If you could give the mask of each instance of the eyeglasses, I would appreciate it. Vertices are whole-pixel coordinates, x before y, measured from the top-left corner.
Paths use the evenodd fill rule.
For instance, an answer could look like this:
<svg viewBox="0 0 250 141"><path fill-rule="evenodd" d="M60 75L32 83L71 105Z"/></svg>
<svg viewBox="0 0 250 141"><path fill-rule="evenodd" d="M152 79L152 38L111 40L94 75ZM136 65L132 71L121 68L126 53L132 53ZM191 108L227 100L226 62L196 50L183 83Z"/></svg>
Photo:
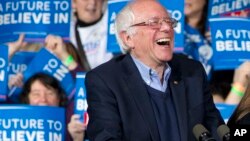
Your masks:
<svg viewBox="0 0 250 141"><path fill-rule="evenodd" d="M153 28L160 28L163 22L167 23L170 27L171 25L171 28L175 28L177 25L178 21L176 19L172 18L154 18L150 19L144 22L134 24L129 27L140 26L149 26Z"/></svg>

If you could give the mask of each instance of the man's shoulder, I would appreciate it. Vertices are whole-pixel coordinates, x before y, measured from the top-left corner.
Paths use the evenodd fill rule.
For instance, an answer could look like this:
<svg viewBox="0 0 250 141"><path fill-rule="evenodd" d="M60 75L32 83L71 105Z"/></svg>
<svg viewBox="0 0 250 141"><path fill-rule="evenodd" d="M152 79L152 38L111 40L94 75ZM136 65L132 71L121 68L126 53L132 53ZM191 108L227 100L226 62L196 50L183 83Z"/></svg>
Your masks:
<svg viewBox="0 0 250 141"><path fill-rule="evenodd" d="M106 73L110 73L116 71L120 71L119 68L121 67L121 63L124 59L127 56L125 55L121 55L117 56L106 62L98 66L90 71L91 72Z"/></svg>
<svg viewBox="0 0 250 141"><path fill-rule="evenodd" d="M183 64L181 65L185 64L192 65L196 65L200 66L202 64L198 61L193 59L188 57L188 56L184 54L178 53L179 54L175 54L174 53L173 58L171 62L174 63Z"/></svg>
<svg viewBox="0 0 250 141"><path fill-rule="evenodd" d="M202 70L202 72L204 68L203 67L201 63L200 62L193 59L187 57L186 55L182 54L174 54L173 58L169 63L171 67L171 68L176 69L180 70L178 71L193 72L195 70Z"/></svg>

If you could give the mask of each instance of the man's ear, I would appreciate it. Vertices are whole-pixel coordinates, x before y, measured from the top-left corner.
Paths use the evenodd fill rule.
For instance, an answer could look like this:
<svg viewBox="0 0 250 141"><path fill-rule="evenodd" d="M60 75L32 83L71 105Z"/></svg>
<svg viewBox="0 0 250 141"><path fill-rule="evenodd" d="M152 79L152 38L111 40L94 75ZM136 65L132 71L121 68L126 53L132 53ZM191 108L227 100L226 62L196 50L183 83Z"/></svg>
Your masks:
<svg viewBox="0 0 250 141"><path fill-rule="evenodd" d="M124 44L130 48L133 48L134 47L134 43L131 37L131 35L129 35L126 31L122 31L121 33L120 31L120 36Z"/></svg>

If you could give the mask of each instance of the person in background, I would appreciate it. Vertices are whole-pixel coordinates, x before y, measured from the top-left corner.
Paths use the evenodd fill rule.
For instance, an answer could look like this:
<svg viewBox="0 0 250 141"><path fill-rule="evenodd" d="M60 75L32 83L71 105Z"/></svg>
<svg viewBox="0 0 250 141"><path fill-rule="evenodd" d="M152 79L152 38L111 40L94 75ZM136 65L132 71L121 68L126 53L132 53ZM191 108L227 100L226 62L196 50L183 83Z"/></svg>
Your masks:
<svg viewBox="0 0 250 141"><path fill-rule="evenodd" d="M174 42L174 31L177 21L169 16L167 9L154 0L139 0L130 2L116 17L115 26L117 40L126 53L115 58L87 72L85 80L88 106L89 122L87 126L87 133L90 140L100 140L104 141L111 140L161 141L169 140L174 141L187 141L195 140L192 130L196 124L203 124L211 133L215 137L217 136L216 131L217 127L224 122L219 112L214 105L211 94L208 87L207 78L205 71L201 64L197 61L183 57L183 55L173 54Z"/></svg>
<svg viewBox="0 0 250 141"><path fill-rule="evenodd" d="M64 65L66 65L71 72L73 78L75 78L77 72L84 71L87 69L84 63L80 58L82 58L79 56L81 56L75 47L71 42L64 42L62 38L60 36L52 35L48 35L45 39L45 46L51 53L55 55L62 61Z"/></svg>
<svg viewBox="0 0 250 141"><path fill-rule="evenodd" d="M248 81L248 85L243 97L242 98L234 112L230 118L227 124L230 127L234 127L236 125L250 125L250 83L249 83L250 81ZM249 80L249 77L248 78Z"/></svg>
<svg viewBox="0 0 250 141"><path fill-rule="evenodd" d="M113 57L113 53L107 52L107 23L108 19L107 0L89 0L85 1L81 0L72 0L72 7L74 11L74 19L72 20L70 37L72 42L77 48L81 56L82 62L84 62L85 70L88 71L109 60ZM85 132L85 124L79 121L79 115L73 115L69 124L68 125L68 130L72 136L73 140L83 140Z"/></svg>
<svg viewBox="0 0 250 141"><path fill-rule="evenodd" d="M248 86L250 78L250 61L245 61L236 69L235 70L233 80L233 82L231 86L231 89L228 95L225 100L225 103L228 104L233 104L238 105L241 100Z"/></svg>
<svg viewBox="0 0 250 141"><path fill-rule="evenodd" d="M107 23L108 19L107 4L107 0L73 0L72 3L72 7L74 11L74 14L75 18L72 22L71 31L70 37L72 42L77 48L81 55L81 57L83 61L86 65L87 70L89 70L107 61L113 57L112 53L108 52L107 51Z"/></svg>
<svg viewBox="0 0 250 141"><path fill-rule="evenodd" d="M215 103L221 103L237 105L240 101L242 97L244 94L245 90L246 90L250 75L250 63L249 61L245 61L237 68L234 71L233 81L231 85L231 88L228 94L227 95L223 95L223 93L218 91L216 92L218 93L213 93L213 98ZM223 90L224 89L220 90L223 91Z"/></svg>
<svg viewBox="0 0 250 141"><path fill-rule="evenodd" d="M68 100L66 94L60 84L58 80L52 76L49 75L41 72L42 73L37 73L30 77L24 84L22 88L22 92L20 94L20 103L32 105L43 106L52 106L61 107L65 108L68 107ZM66 123L68 123L68 121L66 118ZM66 139L68 135L69 136L70 135L66 134ZM68 113L66 110L66 114L68 115Z"/></svg>
<svg viewBox="0 0 250 141"><path fill-rule="evenodd" d="M80 115L76 114L75 114L73 115L72 115L69 123L68 124L68 132L69 132L71 136L73 141L84 141L84 138L86 138L85 131L86 131L87 123L85 125L84 123L80 121Z"/></svg>
<svg viewBox="0 0 250 141"><path fill-rule="evenodd" d="M211 46L211 39L210 32L208 29L207 25L208 17L207 19L208 5L209 0L185 0L185 6L184 10L185 18L184 35L185 39L184 44L184 53L189 56L189 57L199 61L202 63L207 73L210 85L209 86L211 90L213 95L216 95L213 97L219 97L219 101L216 98L216 102L221 102L225 99L230 91L231 85L233 81L234 70L225 70L217 71L213 70L213 65L212 60L213 54L213 50Z"/></svg>
<svg viewBox="0 0 250 141"><path fill-rule="evenodd" d="M85 65L80 58L80 56L77 50L71 42L64 42L62 38L60 36L52 35L48 35L45 39L45 48L49 50L49 51L60 59L63 63L63 64L67 66L73 78L76 78L76 73L78 72L82 72L86 70L86 66ZM23 86L23 77L22 73L18 73L15 77L12 77L9 81L9 88L11 88L14 86L16 86L22 88ZM68 124L69 123L74 110L73 111L74 105L74 100L69 100L67 106L66 105L67 115L66 119ZM71 139L67 132L66 140L71 140ZM19 44L23 42L23 38L21 38L18 42ZM84 132L82 136L84 137ZM15 50L18 51L18 49Z"/></svg>
<svg viewBox="0 0 250 141"><path fill-rule="evenodd" d="M81 56L77 50L71 42L64 42L62 38L59 36L52 35L48 35L45 40L45 45L47 49L57 56L70 70L73 77L76 78L76 73L78 72L82 72L87 70L86 66L86 62L82 62L81 58L80 60L80 56ZM71 100L68 105L67 108L67 118L68 124L67 128L70 135L67 136L67 140L79 141L83 141L85 134L86 125L79 121L79 115L77 115L73 114L74 109L74 100ZM65 64L68 61L66 61L71 55L74 61L73 62L69 64Z"/></svg>
<svg viewBox="0 0 250 141"><path fill-rule="evenodd" d="M185 13L184 38L185 36L184 47L184 53L188 55L190 57L201 62L203 65L209 77L212 67L211 61L212 55L213 53L212 48L209 42L210 42L206 36L206 33L208 33L206 25L207 19L208 0L185 0L184 15Z"/></svg>
<svg viewBox="0 0 250 141"><path fill-rule="evenodd" d="M77 77L76 76L76 73L79 72L85 71L84 65L83 62L81 62L80 56L73 44L69 42L64 42L62 38L59 36L52 35L48 35L45 39L45 48L49 50L50 52L56 56L62 61L64 65L66 65L69 70L70 71L73 78ZM9 46L9 47L11 51L9 52L9 56L12 56L15 52L19 51L20 47L18 47L22 44L25 44L24 39L24 35L20 35L19 39L17 41L7 45ZM9 80L9 88L12 88L13 86L22 87L23 85L23 78L22 73L18 73L17 75ZM70 58L70 63L69 61Z"/></svg>
<svg viewBox="0 0 250 141"><path fill-rule="evenodd" d="M53 77L47 74L43 73L36 73L25 82L21 93L20 96L20 102L24 104L36 105L41 106L51 106L66 107L67 102L67 98L65 93L59 82Z"/></svg>

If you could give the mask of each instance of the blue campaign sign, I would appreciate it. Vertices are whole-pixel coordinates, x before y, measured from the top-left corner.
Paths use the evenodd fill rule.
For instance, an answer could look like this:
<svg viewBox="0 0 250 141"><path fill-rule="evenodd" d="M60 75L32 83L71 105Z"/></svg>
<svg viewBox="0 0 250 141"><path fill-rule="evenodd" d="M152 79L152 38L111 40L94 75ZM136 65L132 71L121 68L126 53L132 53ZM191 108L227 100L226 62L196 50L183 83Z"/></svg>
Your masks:
<svg viewBox="0 0 250 141"><path fill-rule="evenodd" d="M234 69L238 67L241 63L247 60L250 60L250 19L240 18L213 18L215 19L210 19L211 30L212 42L213 51L214 53L213 58L214 68L215 70Z"/></svg>
<svg viewBox="0 0 250 141"><path fill-rule="evenodd" d="M8 75L9 81L13 77L18 73L23 73L28 67L28 65L33 59L37 53L36 52L32 52L21 51L17 52L16 52L12 58L11 58L8 69ZM14 102L18 102L19 97L19 93L20 93L22 89L17 87L15 87L9 91L8 94L9 99Z"/></svg>
<svg viewBox="0 0 250 141"><path fill-rule="evenodd" d="M183 34L184 29L183 24L184 26L184 1L163 0L162 0L160 0L160 3L167 8L170 15L178 21L177 27L173 30L175 30L175 46L174 51L177 52L181 52L183 51L184 43L184 32ZM116 40L114 27L114 23L116 16L120 11L130 0L109 0L108 3L108 35L107 50L110 52L120 53L122 51L121 50Z"/></svg>
<svg viewBox="0 0 250 141"><path fill-rule="evenodd" d="M0 39L0 43L3 43L17 40L20 33L24 33L26 35L25 38L26 41L37 42L43 42L45 37L49 34L59 35L66 40L70 39L69 38L70 25L71 13L71 0L21 0L23 1L17 0L0 0L0 32L1 30Z"/></svg>
<svg viewBox="0 0 250 141"><path fill-rule="evenodd" d="M67 67L55 56L49 52L49 51L44 48L42 48L37 54L33 60L32 60L28 66L27 70L24 73L24 82L34 74L39 72L43 72L47 73L52 76L56 78L61 84L65 91L68 97L68 99L71 99L73 97L75 88L75 84L70 72L69 71Z"/></svg>
<svg viewBox="0 0 250 141"><path fill-rule="evenodd" d="M65 110L64 108L44 106L40 106L10 105L0 105L0 140L3 141L65 141ZM55 113L57 114L50 114Z"/></svg>
<svg viewBox="0 0 250 141"><path fill-rule="evenodd" d="M174 18L178 21L177 25L178 26L174 28L175 32L175 36L174 49L175 52L182 52L184 49L184 22L185 18L184 13L184 2L183 0L179 1L171 0L159 0L162 5L165 6L170 14L171 17Z"/></svg>
<svg viewBox="0 0 250 141"><path fill-rule="evenodd" d="M7 72L8 66L8 47L4 45L0 45L0 101L5 101L7 96L8 80L8 70Z"/></svg>
<svg viewBox="0 0 250 141"><path fill-rule="evenodd" d="M217 109L219 110L221 115L225 122L226 124L227 122L233 113L237 105L232 105L221 103L217 103L219 104L215 104Z"/></svg>
<svg viewBox="0 0 250 141"><path fill-rule="evenodd" d="M9 65L9 78L14 75L18 73L20 73L24 72L27 68L28 65L35 56L36 54L36 52L32 52L20 51L21 52L16 52L12 58L11 59Z"/></svg>
<svg viewBox="0 0 250 141"><path fill-rule="evenodd" d="M76 114L80 115L80 121L85 122L86 122L87 119L84 118L86 118L87 106L88 108L86 97L85 79L86 73L82 72L78 72L76 76L76 92L74 98L74 114Z"/></svg>
<svg viewBox="0 0 250 141"><path fill-rule="evenodd" d="M108 52L120 53L121 51L121 50L116 39L115 34L115 29L114 24L116 16L122 9L130 0L108 0L108 30L107 35L108 33L107 40L108 40L107 43L107 48Z"/></svg>
<svg viewBox="0 0 250 141"><path fill-rule="evenodd" d="M209 0L208 16L209 18L213 18L227 16L235 16L231 13L238 12L236 11L240 12L238 16L242 16L247 17L247 16L249 17L250 5L249 0Z"/></svg>

